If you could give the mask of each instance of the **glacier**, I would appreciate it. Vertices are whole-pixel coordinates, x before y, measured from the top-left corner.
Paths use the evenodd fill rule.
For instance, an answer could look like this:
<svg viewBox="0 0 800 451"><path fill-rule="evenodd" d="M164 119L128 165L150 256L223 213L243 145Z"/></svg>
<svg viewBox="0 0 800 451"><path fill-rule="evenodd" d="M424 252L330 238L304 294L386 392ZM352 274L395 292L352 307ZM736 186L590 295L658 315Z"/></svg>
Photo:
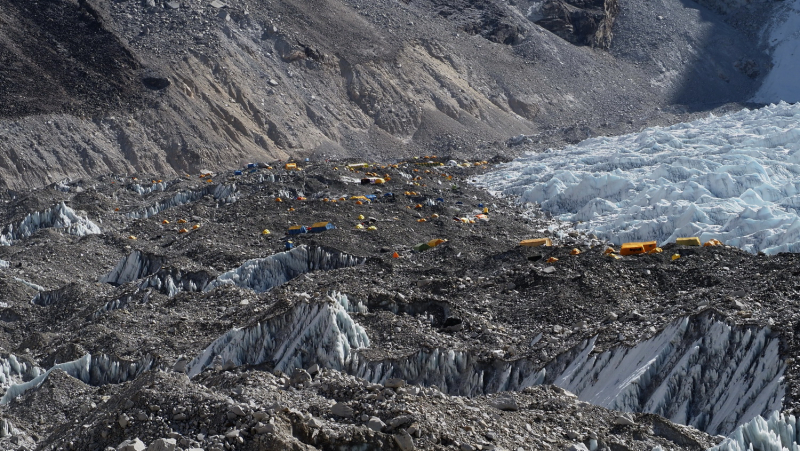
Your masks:
<svg viewBox="0 0 800 451"><path fill-rule="evenodd" d="M75 211L62 202L42 212L36 212L29 214L17 225L7 225L5 233L0 233L0 245L10 246L14 241L29 237L39 230L46 228L55 228L64 230L67 234L79 236L85 236L91 234L100 234L101 230L97 225L88 219L77 215Z"/></svg>
<svg viewBox="0 0 800 451"><path fill-rule="evenodd" d="M515 196L523 203L534 203L580 230L589 231L615 244L631 241L657 240L662 245L682 236L699 236L703 241L714 238L754 253L800 252L800 105L782 102L755 110L745 110L718 117L712 116L692 122L653 128L625 136L592 138L564 149L527 154L477 179L476 183L499 195Z"/></svg>

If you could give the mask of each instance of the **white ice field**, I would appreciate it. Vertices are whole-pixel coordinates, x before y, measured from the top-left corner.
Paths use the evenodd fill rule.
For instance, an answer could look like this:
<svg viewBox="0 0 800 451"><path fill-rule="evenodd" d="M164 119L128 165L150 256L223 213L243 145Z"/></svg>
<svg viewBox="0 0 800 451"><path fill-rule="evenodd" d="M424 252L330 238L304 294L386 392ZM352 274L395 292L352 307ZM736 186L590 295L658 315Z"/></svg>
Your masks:
<svg viewBox="0 0 800 451"><path fill-rule="evenodd" d="M577 228L589 231L616 244L631 241L657 240L661 245L682 236L699 236L703 241L714 238L752 252L800 252L800 104L781 104L664 127L657 127L624 136L591 138L566 149L527 154L480 178L477 183L493 191L539 205L561 219L575 223Z"/></svg>

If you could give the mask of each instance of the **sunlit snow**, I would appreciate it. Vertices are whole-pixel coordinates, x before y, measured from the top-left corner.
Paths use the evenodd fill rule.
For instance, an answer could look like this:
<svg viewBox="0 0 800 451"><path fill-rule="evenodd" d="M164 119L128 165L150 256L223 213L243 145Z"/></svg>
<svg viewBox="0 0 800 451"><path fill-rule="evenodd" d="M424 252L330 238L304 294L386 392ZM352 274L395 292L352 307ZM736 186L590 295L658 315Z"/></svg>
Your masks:
<svg viewBox="0 0 800 451"><path fill-rule="evenodd" d="M764 38L771 54L773 67L768 72L752 101L764 103L774 103L779 101L794 102L800 102L800 0L791 0L784 2L780 2L775 6L776 12L773 19L764 30Z"/></svg>
<svg viewBox="0 0 800 451"><path fill-rule="evenodd" d="M703 241L714 238L752 252L762 251L769 254L800 251L800 104L790 105L783 102L756 110L745 110L720 117L711 117L664 128L657 127L624 136L592 138L565 149L525 155L480 178L478 183L493 191L520 198L522 202L536 203L562 220L575 222L577 228L590 231L617 244L628 241L655 240L662 244L683 236L699 236Z"/></svg>

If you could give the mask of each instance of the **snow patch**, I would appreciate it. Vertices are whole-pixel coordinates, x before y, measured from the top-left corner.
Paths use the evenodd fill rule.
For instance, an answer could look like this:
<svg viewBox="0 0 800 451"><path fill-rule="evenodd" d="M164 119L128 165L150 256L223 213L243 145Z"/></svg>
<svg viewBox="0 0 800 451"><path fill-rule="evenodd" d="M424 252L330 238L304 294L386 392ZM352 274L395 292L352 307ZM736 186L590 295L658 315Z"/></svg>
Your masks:
<svg viewBox="0 0 800 451"><path fill-rule="evenodd" d="M756 110L745 110L720 117L713 116L689 123L683 123L664 128L657 127L624 136L592 138L562 150L527 154L479 178L479 184L496 193L519 197L520 201L540 204L542 209L616 244L631 241L657 240L661 245L682 236L699 236L703 241L714 238L752 252L800 252L800 103L793 105L781 103Z"/></svg>
<svg viewBox="0 0 800 451"><path fill-rule="evenodd" d="M11 245L13 241L27 238L40 229L49 228L63 229L67 234L79 236L85 236L91 234L100 234L101 230L96 224L86 218L80 217L72 209L61 202L61 203L42 212L37 212L27 215L24 220L17 225L7 225L5 233L0 234L0 245Z"/></svg>

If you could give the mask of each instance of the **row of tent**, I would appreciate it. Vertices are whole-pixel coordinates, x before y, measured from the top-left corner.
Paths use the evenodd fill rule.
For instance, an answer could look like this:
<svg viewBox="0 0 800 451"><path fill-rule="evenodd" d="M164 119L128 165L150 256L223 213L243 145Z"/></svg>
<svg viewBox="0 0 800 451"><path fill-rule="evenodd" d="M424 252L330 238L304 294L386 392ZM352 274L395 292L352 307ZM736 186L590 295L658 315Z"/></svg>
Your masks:
<svg viewBox="0 0 800 451"><path fill-rule="evenodd" d="M331 222L317 222L308 227L301 225L294 225L288 228L288 235L296 235L308 233L320 233L328 230L332 230L336 228Z"/></svg>
<svg viewBox="0 0 800 451"><path fill-rule="evenodd" d="M648 253L659 253L663 250L657 246L657 241L650 241L646 242L631 242L622 244L619 255L634 255ZM723 245L720 240L712 239L703 244L698 237L685 237L676 239L676 244L688 246L702 246L706 247ZM553 246L550 238L538 238L536 239L521 240L520 245L526 247ZM614 253L613 248L608 248L613 250L606 253Z"/></svg>

